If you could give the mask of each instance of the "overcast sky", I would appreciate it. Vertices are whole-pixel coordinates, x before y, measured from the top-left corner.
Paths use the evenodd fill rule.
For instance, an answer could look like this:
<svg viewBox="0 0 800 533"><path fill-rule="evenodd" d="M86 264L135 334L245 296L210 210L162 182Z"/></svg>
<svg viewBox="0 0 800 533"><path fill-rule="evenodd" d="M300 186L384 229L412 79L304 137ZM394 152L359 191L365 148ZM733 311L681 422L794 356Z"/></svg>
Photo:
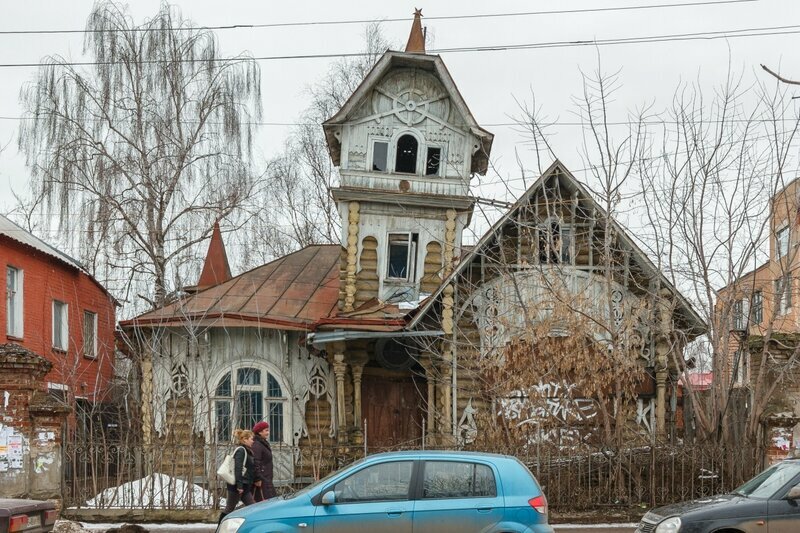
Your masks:
<svg viewBox="0 0 800 533"><path fill-rule="evenodd" d="M710 40L692 40L600 46L579 46L519 50L448 52L441 54L477 121L495 134L493 160L501 176L519 178L514 152L519 150L526 168L535 168L523 136L508 124L518 111L517 101L529 101L532 90L548 119L560 122L575 122L571 97L581 92L581 71L596 70L599 53L604 72L619 72L620 87L615 96L615 118L624 119L624 111L652 103L657 110L667 107L678 83L697 80L708 89L723 83L729 66L750 82L764 76L758 64L766 63L789 77L800 78L800 7L796 0L765 0L655 8L530 15L522 12L687 4L708 0L593 0L476 2L472 0L419 2L315 1L274 2L186 0L175 2L196 25L220 25L394 19L384 23L384 32L389 41L405 45L414 8L421 7L434 49L582 41L782 27L782 34ZM11 30L82 30L93 2L80 0L60 1L28 0L4 3L0 26L0 64L35 63L50 53L81 60L82 34L1 34ZM216 31L224 55L247 51L256 57L357 52L362 48L364 24L344 24L222 30ZM306 87L325 74L333 59L261 60L264 121L281 124L295 122L307 102ZM17 149L16 135L21 109L18 98L20 87L34 77L34 67L0 67L0 144L6 148L0 154L0 213L12 207L11 189L25 193L29 174ZM579 154L580 130L575 125L562 124L555 127L557 155L573 170L584 166ZM287 131L287 126L263 126L256 165L280 149ZM156 12L158 1L136 0L130 9L138 21ZM479 193L506 200L518 192L501 187L487 187ZM515 16L438 19L434 17L519 13ZM590 179L578 170L577 177Z"/></svg>

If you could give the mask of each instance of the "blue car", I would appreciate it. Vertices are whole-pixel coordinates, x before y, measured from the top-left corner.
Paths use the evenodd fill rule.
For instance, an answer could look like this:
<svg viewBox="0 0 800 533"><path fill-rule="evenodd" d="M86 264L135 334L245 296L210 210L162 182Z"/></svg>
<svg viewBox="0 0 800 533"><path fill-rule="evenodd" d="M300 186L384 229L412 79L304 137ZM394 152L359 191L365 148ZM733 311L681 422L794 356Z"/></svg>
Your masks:
<svg viewBox="0 0 800 533"><path fill-rule="evenodd" d="M229 514L218 527L217 533L285 533L289 532L328 533L463 533L474 532L497 533L554 533L547 521L547 502L542 490L528 468L515 457L493 454L457 452L410 451L379 454L367 457L293 494L246 507Z"/></svg>

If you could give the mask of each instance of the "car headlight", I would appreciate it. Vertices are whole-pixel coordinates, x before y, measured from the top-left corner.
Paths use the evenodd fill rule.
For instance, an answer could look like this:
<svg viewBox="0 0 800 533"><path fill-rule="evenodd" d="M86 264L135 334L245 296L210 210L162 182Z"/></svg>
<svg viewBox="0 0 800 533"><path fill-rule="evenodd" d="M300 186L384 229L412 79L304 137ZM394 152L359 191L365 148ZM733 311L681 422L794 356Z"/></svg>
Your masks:
<svg viewBox="0 0 800 533"><path fill-rule="evenodd" d="M659 523L656 528L654 533L676 533L680 530L681 524L681 519L678 517L671 517Z"/></svg>
<svg viewBox="0 0 800 533"><path fill-rule="evenodd" d="M217 533L236 533L240 527L246 520L243 518L232 518L223 520Z"/></svg>

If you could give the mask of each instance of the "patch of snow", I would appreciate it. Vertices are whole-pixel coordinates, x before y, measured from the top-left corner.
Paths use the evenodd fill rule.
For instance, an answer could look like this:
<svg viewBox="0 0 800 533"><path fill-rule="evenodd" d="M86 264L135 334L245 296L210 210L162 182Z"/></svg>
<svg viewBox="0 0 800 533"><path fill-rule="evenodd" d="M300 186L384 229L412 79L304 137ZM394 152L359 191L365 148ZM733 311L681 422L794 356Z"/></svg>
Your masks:
<svg viewBox="0 0 800 533"><path fill-rule="evenodd" d="M86 502L86 507L100 509L115 509L124 508L128 509L145 508L186 508L209 507L213 504L214 498L213 494L199 486L164 474L153 474L137 480L104 490Z"/></svg>

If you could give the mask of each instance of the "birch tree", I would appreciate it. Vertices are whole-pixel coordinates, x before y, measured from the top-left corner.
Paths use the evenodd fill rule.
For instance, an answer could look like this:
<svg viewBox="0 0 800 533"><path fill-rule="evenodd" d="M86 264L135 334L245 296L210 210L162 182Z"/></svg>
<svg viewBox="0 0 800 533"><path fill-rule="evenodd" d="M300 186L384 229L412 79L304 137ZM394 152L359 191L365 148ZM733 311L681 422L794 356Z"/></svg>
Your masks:
<svg viewBox="0 0 800 533"><path fill-rule="evenodd" d="M125 300L132 300L135 292L151 307L161 306L182 275L181 267L196 244L208 237L213 220L235 215L250 196L256 182L250 169L255 123L261 115L260 71L256 63L243 54L230 58L222 57L214 34L194 26L175 8L164 3L153 17L136 25L125 6L108 0L95 5L87 21L83 51L87 60L80 64L56 55L43 59L34 82L21 89L21 100L28 114L19 131L19 145L31 170L35 194L44 197L43 208L57 214L57 228L73 237L96 276Z"/></svg>

